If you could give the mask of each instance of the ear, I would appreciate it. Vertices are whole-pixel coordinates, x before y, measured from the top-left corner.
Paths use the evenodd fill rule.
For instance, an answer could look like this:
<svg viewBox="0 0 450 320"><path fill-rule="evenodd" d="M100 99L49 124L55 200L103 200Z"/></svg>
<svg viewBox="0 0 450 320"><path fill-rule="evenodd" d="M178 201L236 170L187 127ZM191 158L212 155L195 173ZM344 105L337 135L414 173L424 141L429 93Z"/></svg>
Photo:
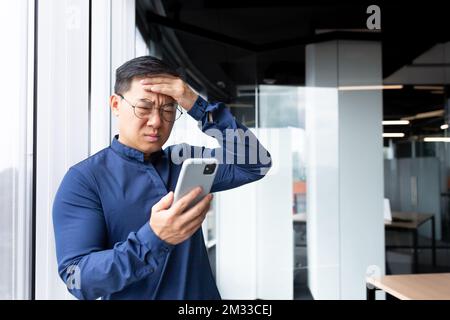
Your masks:
<svg viewBox="0 0 450 320"><path fill-rule="evenodd" d="M117 95L114 94L110 96L109 101L109 102L111 109L112 112L116 117L119 116L119 112L120 100L121 98Z"/></svg>

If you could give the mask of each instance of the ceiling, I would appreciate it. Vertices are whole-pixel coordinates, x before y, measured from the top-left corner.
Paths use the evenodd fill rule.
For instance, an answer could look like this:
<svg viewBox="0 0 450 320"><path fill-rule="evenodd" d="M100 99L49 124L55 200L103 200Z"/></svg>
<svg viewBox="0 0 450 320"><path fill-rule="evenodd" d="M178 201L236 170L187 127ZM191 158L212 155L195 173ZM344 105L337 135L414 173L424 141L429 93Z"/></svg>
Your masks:
<svg viewBox="0 0 450 320"><path fill-rule="evenodd" d="M216 1L195 0L191 1L171 0L160 1L150 0L137 0L137 24L145 39L165 43L168 31L178 40L178 51L183 51L185 60L189 60L188 66L195 70L191 75L201 83L208 82L208 93L217 99L232 101L238 85L273 83L281 85L305 85L305 44L331 39L363 39L382 41L383 76L385 80L397 77L397 81L402 81L399 70L414 63L419 57L439 44L450 40L448 29L448 14L442 2L427 1L426 5L403 1L388 2L336 1L294 1L238 0ZM444 108L446 83L431 83L437 85L445 85L444 90L416 90L413 86L422 84L420 78L413 83L409 83L400 90L383 90L384 119L397 119ZM426 134L436 132L444 120L442 116L411 121L408 134ZM381 33L353 32L348 31L366 30L367 8L369 4L378 4L381 9L381 19L382 29ZM318 35L318 30L336 30L331 33ZM432 70L440 70L435 62ZM399 129L391 126L386 131ZM442 68L449 65L441 64Z"/></svg>

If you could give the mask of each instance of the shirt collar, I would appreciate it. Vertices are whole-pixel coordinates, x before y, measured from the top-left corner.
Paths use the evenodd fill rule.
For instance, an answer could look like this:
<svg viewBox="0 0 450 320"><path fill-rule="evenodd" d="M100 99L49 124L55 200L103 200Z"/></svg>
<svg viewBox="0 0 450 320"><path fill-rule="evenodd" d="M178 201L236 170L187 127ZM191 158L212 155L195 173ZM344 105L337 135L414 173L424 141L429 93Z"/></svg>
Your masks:
<svg viewBox="0 0 450 320"><path fill-rule="evenodd" d="M136 160L143 163L148 162L146 161L145 160L145 156L143 152L136 149L128 146L122 143L118 140L119 136L120 135L115 135L111 144L111 148L118 153L128 158ZM162 149L152 153L150 156L149 162L154 163L155 163L155 161L159 160L163 154L164 153Z"/></svg>

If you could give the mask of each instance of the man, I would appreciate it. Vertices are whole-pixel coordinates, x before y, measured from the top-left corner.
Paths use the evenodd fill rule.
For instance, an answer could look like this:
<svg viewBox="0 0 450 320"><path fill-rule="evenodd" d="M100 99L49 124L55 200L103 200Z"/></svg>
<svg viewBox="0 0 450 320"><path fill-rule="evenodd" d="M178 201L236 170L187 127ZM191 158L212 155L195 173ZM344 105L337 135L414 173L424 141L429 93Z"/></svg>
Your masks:
<svg viewBox="0 0 450 320"><path fill-rule="evenodd" d="M192 208L187 209L189 204L202 190L195 189L172 205L173 193L181 167L182 159L200 154L214 156L221 161L211 192L230 189L262 178L271 166L270 156L248 129L237 122L223 103L210 104L192 90L169 65L153 57L143 56L127 62L117 69L116 75L115 92L109 100L113 114L118 118L119 135L115 136L110 146L70 168L63 179L55 197L53 208L53 218L59 274L73 295L81 299L213 299L221 299L211 271L204 241L201 226L210 205L212 194L206 196ZM204 148L199 149L185 145L177 145L162 149L180 112L179 106L183 107L191 117L201 121L204 132L224 133L228 130L237 133L230 144L225 137L217 138L221 148L211 150ZM245 161L225 161L230 154ZM251 153L258 152L257 161L248 161ZM242 138L242 132L250 139Z"/></svg>

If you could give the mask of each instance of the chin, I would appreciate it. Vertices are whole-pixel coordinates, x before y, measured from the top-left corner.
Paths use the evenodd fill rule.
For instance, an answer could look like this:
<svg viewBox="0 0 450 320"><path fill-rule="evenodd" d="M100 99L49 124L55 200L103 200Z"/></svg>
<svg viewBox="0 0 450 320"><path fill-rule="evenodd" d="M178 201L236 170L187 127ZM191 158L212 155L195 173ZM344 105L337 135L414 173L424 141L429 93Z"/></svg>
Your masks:
<svg viewBox="0 0 450 320"><path fill-rule="evenodd" d="M162 146L162 144L160 143L152 143L148 142L143 145L141 150L144 150L145 153L150 153L161 150Z"/></svg>

